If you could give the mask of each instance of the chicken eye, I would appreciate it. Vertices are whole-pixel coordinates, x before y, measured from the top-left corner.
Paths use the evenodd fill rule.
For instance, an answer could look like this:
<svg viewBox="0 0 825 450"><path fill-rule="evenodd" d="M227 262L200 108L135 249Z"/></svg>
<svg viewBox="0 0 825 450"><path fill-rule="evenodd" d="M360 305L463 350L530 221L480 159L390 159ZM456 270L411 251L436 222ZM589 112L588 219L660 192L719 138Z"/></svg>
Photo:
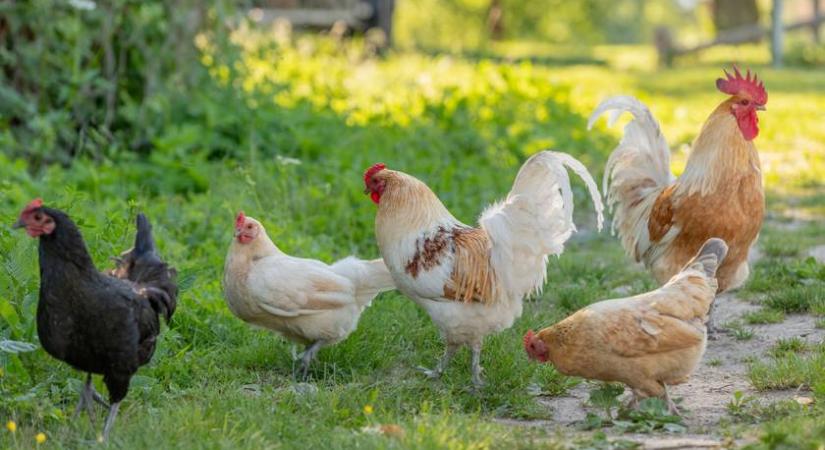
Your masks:
<svg viewBox="0 0 825 450"><path fill-rule="evenodd" d="M251 224L247 224L249 225L246 225L247 230L248 229L252 229L252 225Z"/></svg>
<svg viewBox="0 0 825 450"><path fill-rule="evenodd" d="M750 102L749 100L745 99L744 99L740 101L740 104L744 106L748 106Z"/></svg>
<svg viewBox="0 0 825 450"><path fill-rule="evenodd" d="M36 219L34 220L40 221L42 218L42 214L40 213L35 213L34 218Z"/></svg>

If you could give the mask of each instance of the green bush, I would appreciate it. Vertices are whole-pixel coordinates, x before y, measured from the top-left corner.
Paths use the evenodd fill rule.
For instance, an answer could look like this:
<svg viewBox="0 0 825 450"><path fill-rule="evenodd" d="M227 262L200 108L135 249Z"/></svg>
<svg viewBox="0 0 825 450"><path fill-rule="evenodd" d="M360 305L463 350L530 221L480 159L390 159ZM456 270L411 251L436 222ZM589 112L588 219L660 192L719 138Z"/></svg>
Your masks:
<svg viewBox="0 0 825 450"><path fill-rule="evenodd" d="M124 0L99 1L83 0L35 0L0 3L0 78L0 146L7 155L29 159L33 170L50 163L67 164L80 155L100 160L113 158L126 151L146 153L151 150L161 129L165 128L175 107L189 102L192 89L212 82L199 61L199 52L193 44L194 37L208 29L210 38L217 43L226 42L223 24L230 12L224 9L224 1L210 2L209 8L194 0L172 2Z"/></svg>

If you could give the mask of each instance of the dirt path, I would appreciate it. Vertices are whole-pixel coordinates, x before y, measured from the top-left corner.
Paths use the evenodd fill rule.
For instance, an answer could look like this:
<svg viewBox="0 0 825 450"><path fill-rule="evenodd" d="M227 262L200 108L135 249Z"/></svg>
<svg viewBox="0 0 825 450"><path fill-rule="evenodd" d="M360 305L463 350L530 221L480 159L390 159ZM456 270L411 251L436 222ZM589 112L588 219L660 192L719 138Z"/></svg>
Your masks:
<svg viewBox="0 0 825 450"><path fill-rule="evenodd" d="M699 367L688 382L671 388L672 396L682 399L681 407L688 430L686 434L675 435L663 433L639 435L627 434L614 437L636 441L647 449L690 449L719 448L724 442L718 430L720 423L728 417L727 406L736 391L740 391L766 404L804 394L793 390L758 392L753 388L748 378L748 360L753 357L768 359L767 351L781 338L800 337L811 343L817 343L825 339L825 330L815 328L815 318L809 315L787 315L783 323L760 325L746 325L754 332L750 340L736 340L732 334L720 334L716 340L709 341L706 352ZM505 421L514 425L543 427L566 434L580 434L575 426L584 420L588 412L601 413L586 403L593 384L584 382L559 397L542 397L537 400L552 412L552 420L526 422L522 421ZM743 314L760 308L729 293L718 296L715 313L716 323L720 325L741 318ZM603 430L610 435L615 431L607 429Z"/></svg>

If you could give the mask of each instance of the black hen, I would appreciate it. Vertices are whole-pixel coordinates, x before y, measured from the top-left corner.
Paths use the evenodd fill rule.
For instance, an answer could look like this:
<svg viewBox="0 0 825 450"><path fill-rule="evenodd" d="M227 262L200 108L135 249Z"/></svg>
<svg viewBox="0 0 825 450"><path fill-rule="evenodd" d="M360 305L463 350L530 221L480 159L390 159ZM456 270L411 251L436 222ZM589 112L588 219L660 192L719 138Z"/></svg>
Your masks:
<svg viewBox="0 0 825 450"><path fill-rule="evenodd" d="M110 407L102 437L107 439L122 399L126 396L131 378L141 366L149 362L154 352L160 327L160 314L168 321L175 311L177 291L175 270L162 261L156 251L149 222L141 213L137 217L137 232L134 247L117 258L117 268L107 273L100 273L94 265L79 231L70 218L61 211L42 206L38 198L25 207L15 227L24 227L30 236L39 237L40 295L37 311L37 330L43 348L51 355L89 374L75 414L85 407L92 418L93 400L106 405L91 383L91 374L101 374L109 392Z"/></svg>

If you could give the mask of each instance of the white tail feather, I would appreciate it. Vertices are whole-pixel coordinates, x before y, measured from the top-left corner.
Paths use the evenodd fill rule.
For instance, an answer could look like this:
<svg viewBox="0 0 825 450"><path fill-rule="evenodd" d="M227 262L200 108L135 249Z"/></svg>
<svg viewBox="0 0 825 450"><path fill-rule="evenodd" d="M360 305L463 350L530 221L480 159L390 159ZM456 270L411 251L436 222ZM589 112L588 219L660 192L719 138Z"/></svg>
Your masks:
<svg viewBox="0 0 825 450"><path fill-rule="evenodd" d="M353 281L355 285L356 289L355 297L357 302L362 308L369 305L374 298L379 294L396 288L391 275L382 259L368 260L363 260L350 256L334 263L331 267L332 271Z"/></svg>
<svg viewBox="0 0 825 450"><path fill-rule="evenodd" d="M624 127L624 134L620 142L609 157L604 172L603 187L608 207L613 214L612 231L618 232L625 250L639 261L650 245L647 225L651 209L659 193L675 180L670 170L670 151L658 124L647 107L633 96L615 96L604 100L592 114L588 122L589 129L601 115L609 111L608 125L612 125L622 113L629 112L635 117Z"/></svg>
<svg viewBox="0 0 825 450"><path fill-rule="evenodd" d="M599 231L603 223L603 205L597 185L585 167L575 158L561 152L545 151L532 156L521 168L507 197L502 201L492 205L484 211L479 221L480 225L488 234L492 243L491 262L501 286L510 298L521 298L534 292L540 292L546 280L546 265L548 255L558 255L563 252L565 243L576 229L573 220L573 197L567 167L583 179L594 203Z"/></svg>

